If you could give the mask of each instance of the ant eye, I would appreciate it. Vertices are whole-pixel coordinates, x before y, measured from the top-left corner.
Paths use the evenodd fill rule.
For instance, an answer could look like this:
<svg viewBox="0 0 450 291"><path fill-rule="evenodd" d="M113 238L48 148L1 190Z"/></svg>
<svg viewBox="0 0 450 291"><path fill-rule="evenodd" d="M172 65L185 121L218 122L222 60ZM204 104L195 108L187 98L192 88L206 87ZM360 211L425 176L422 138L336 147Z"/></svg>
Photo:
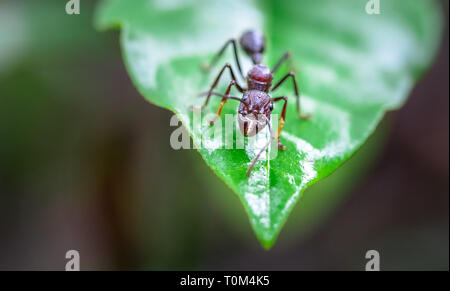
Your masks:
<svg viewBox="0 0 450 291"><path fill-rule="evenodd" d="M273 108L273 106L272 102L269 106L269 108L272 112Z"/></svg>

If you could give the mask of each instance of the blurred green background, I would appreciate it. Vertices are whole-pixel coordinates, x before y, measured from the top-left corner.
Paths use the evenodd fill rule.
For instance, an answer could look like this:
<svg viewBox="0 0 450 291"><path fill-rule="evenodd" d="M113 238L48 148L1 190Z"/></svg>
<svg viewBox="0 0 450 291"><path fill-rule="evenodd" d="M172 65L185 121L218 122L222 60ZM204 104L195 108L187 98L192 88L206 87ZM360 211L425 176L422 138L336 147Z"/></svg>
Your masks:
<svg viewBox="0 0 450 291"><path fill-rule="evenodd" d="M406 105L399 112L389 113L374 135L362 149L334 174L307 190L302 200L295 208L273 249L265 252L256 239L238 198L204 163L196 150L173 150L169 145L171 113L148 103L136 92L125 70L120 52L117 31L99 32L92 27L96 1L81 1L81 14L69 16L64 11L66 1L23 1L1 0L0 8L0 270L63 270L66 262L65 254L70 248L80 251L82 270L187 270L259 269L268 270L364 270L366 250L375 249L381 253L381 267L385 270L449 270L449 206L448 17L447 12L444 42L434 67L418 85ZM448 11L448 1L442 1L443 10Z"/></svg>

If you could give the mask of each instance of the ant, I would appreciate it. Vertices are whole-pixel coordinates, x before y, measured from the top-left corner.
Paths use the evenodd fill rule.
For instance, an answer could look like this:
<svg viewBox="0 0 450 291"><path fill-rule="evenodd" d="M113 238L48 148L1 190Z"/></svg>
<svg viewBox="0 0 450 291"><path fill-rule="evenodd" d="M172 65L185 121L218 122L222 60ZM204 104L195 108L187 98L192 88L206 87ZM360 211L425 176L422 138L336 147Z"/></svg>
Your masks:
<svg viewBox="0 0 450 291"><path fill-rule="evenodd" d="M285 122L287 103L287 96L271 98L269 92L274 91L282 85L288 78L292 78L297 104L297 113L301 119L308 119L309 115L302 114L300 110L300 96L294 72L290 72L272 87L273 75L284 61L285 61L291 56L290 52L285 52L271 71L267 66L261 64L262 54L265 48L265 40L262 32L255 30L249 30L242 34L239 42L246 55L251 58L253 65L252 69L248 73L246 78L244 77L239 60L236 41L235 39L228 40L218 53L213 58L210 65L204 68L208 71L212 68L223 53L230 43L232 44L234 55L238 70L243 79L247 79L247 88L239 85L232 68L229 63L226 63L219 73L209 91L199 95L207 97L201 109L206 108L211 96L222 97L216 116L208 123L211 125L220 117L223 107L228 100L235 100L240 102L238 109L238 121L241 132L247 137L255 135L267 125L269 129L271 137L269 141L259 152L250 165L246 174L248 178L254 166L260 156L268 147L273 139L277 138L279 150L285 150L286 146L282 145L279 138ZM279 101L284 101L276 137L274 135L270 123L270 119L273 108L273 104ZM227 68L232 79L227 88L225 94L221 94L213 91L217 85L222 75ZM242 98L235 97L229 95L230 91L233 86L244 95Z"/></svg>

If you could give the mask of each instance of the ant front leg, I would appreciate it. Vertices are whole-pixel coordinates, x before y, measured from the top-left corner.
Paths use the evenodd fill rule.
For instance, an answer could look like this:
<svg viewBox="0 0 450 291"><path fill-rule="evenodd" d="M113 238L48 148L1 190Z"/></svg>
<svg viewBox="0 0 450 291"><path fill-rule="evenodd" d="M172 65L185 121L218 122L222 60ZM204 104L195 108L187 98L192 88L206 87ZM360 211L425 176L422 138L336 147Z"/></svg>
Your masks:
<svg viewBox="0 0 450 291"><path fill-rule="evenodd" d="M286 96L282 96L282 97L271 98L272 102L276 102L282 100L284 100L284 104L282 110L281 115L279 119L279 125L277 133L278 147L281 150L285 150L286 147L280 143L280 135L284 125L286 114L287 102L287 98Z"/></svg>
<svg viewBox="0 0 450 291"><path fill-rule="evenodd" d="M225 44L220 50L213 58L210 64L204 66L205 71L207 71L207 72L215 65L218 60L222 55L229 44L232 44L233 48L234 55L237 66L240 74L243 79L245 79L242 71L240 63L237 49L236 40L234 39L229 39Z"/></svg>
<svg viewBox="0 0 450 291"><path fill-rule="evenodd" d="M246 173L247 178L251 177L250 176L250 174L254 167L256 163L259 159L262 153L268 148L275 137L271 126L270 121L267 117L265 117L267 125L269 129L270 135L270 139L265 145L258 153L250 165ZM282 98L284 97L279 97Z"/></svg>
<svg viewBox="0 0 450 291"><path fill-rule="evenodd" d="M213 84L207 94L207 97L204 103L201 107L200 109L203 110L207 105L209 101L212 94L212 92L217 85L222 75L227 68L229 69L232 80L235 82L236 89L237 88L242 94L244 90L242 88L237 82L233 70L230 65L230 64L227 63L222 69L216 78Z"/></svg>
<svg viewBox="0 0 450 291"><path fill-rule="evenodd" d="M231 87L236 85L236 81L232 80L229 85L223 97L219 106L215 117L211 120L210 119L209 125L212 126L216 120L220 117L223 107L229 98L229 93L231 89Z"/></svg>
<svg viewBox="0 0 450 291"><path fill-rule="evenodd" d="M291 77L293 81L294 91L296 96L297 108L297 113L301 119L309 119L310 117L310 115L306 115L301 113L300 106L300 96L296 80L294 72L290 72L287 74L276 84L274 86L271 90L271 91L275 91L280 85L284 83L284 81Z"/></svg>

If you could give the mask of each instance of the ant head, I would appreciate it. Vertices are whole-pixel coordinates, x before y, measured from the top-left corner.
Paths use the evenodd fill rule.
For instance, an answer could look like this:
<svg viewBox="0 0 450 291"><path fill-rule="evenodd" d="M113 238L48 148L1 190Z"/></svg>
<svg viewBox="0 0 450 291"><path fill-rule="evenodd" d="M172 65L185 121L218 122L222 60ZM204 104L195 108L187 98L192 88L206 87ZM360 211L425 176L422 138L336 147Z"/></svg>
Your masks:
<svg viewBox="0 0 450 291"><path fill-rule="evenodd" d="M248 86L250 90L258 90L266 92L268 92L268 91L272 84L273 76L271 70L267 67L263 65L259 64L257 65L256 65L249 71L248 76Z"/></svg>
<svg viewBox="0 0 450 291"><path fill-rule="evenodd" d="M267 125L267 123L270 119L271 112L273 108L272 103L268 94L263 92L254 90L244 92L243 101L240 105L238 109L238 120L240 129L244 136L251 136L255 135Z"/></svg>
<svg viewBox="0 0 450 291"><path fill-rule="evenodd" d="M262 54L264 50L265 46L264 36L263 36L262 32L261 32L257 30L251 30L247 31L242 35L240 39L240 43L247 55L251 57L254 64L258 64L261 62Z"/></svg>

